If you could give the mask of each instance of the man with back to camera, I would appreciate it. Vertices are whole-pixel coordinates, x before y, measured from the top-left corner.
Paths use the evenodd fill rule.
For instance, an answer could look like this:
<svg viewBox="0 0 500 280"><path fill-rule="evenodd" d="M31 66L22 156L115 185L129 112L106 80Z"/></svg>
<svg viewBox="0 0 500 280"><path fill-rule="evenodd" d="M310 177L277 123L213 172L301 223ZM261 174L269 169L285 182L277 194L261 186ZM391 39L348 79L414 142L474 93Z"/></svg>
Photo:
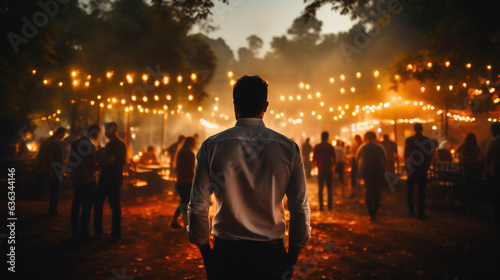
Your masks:
<svg viewBox="0 0 500 280"><path fill-rule="evenodd" d="M235 127L209 137L202 145L198 153L189 209L189 224L188 229L190 241L198 246L203 257L208 279L290 279L301 249L307 245L310 237L310 212L303 164L299 147L290 139L264 126L262 118L268 107L267 96L268 84L258 76L242 76L236 83L233 89L234 108L237 121ZM289 249L287 254L282 238L285 233L285 219L282 201L286 193L290 214L289 237ZM214 247L210 249L209 214L212 193L215 195L215 212L212 223L212 232L214 236Z"/></svg>
<svg viewBox="0 0 500 280"><path fill-rule="evenodd" d="M414 206L413 195L414 185L417 184L418 190L418 219L426 219L427 217L424 210L425 206L425 193L427 181L427 172L430 167L431 162L436 146L432 140L422 135L423 127L420 123L416 123L414 126L415 135L407 138L405 142L404 159L408 177L407 181L408 187L407 197L408 201L409 215L414 216Z"/></svg>
<svg viewBox="0 0 500 280"><path fill-rule="evenodd" d="M321 134L321 143L316 145L313 152L313 162L315 167L317 167L318 171L317 179L318 183L318 190L319 210L322 211L324 210L323 199L323 187L326 182L328 210L332 210L333 204L333 170L335 169L336 161L336 156L334 148L328 141L329 139L329 133L324 130Z"/></svg>

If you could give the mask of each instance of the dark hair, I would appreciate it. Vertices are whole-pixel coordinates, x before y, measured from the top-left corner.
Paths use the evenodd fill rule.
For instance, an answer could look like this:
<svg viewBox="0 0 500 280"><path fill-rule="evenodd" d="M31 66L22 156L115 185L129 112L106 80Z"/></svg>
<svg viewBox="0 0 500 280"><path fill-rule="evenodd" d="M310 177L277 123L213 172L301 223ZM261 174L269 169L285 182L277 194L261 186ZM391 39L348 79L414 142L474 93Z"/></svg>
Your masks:
<svg viewBox="0 0 500 280"><path fill-rule="evenodd" d="M148 146L147 151L150 152L154 150L154 147L152 146Z"/></svg>
<svg viewBox="0 0 500 280"><path fill-rule="evenodd" d="M114 122L110 122L105 124L106 132L110 133L111 132L116 132L117 128L117 124Z"/></svg>
<svg viewBox="0 0 500 280"><path fill-rule="evenodd" d="M390 137L386 134L384 134L383 137L384 140L388 140L389 138Z"/></svg>
<svg viewBox="0 0 500 280"><path fill-rule="evenodd" d="M414 126L414 131L417 133L421 133L423 130L423 128L422 124L418 123L417 122Z"/></svg>
<svg viewBox="0 0 500 280"><path fill-rule="evenodd" d="M498 136L499 134L500 136L500 123L493 123L491 126L491 130L494 137Z"/></svg>
<svg viewBox="0 0 500 280"><path fill-rule="evenodd" d="M67 129L62 127L59 127L53 135L63 134L63 135L67 133Z"/></svg>
<svg viewBox="0 0 500 280"><path fill-rule="evenodd" d="M235 84L233 88L233 98L235 106L237 107L240 113L241 117L250 117L255 116L261 113L264 109L266 105L268 94L268 83L258 76L246 76L246 75L239 78Z"/></svg>
<svg viewBox="0 0 500 280"><path fill-rule="evenodd" d="M358 134L356 134L354 138L355 142L356 141L362 142L362 139L360 135Z"/></svg>
<svg viewBox="0 0 500 280"><path fill-rule="evenodd" d="M184 149L190 150L194 148L195 146L196 141L194 137L186 137L182 146L181 150L186 150Z"/></svg>
<svg viewBox="0 0 500 280"><path fill-rule="evenodd" d="M468 133L464 141L463 146L463 151L476 151L480 150L477 140L476 135L473 133Z"/></svg>
<svg viewBox="0 0 500 280"><path fill-rule="evenodd" d="M322 132L321 137L322 141L327 141L329 136L329 133L327 131L323 131L325 132Z"/></svg>
<svg viewBox="0 0 500 280"><path fill-rule="evenodd" d="M369 131L365 133L364 136L365 141L370 141L370 142L375 140L376 139L376 135L373 131Z"/></svg>

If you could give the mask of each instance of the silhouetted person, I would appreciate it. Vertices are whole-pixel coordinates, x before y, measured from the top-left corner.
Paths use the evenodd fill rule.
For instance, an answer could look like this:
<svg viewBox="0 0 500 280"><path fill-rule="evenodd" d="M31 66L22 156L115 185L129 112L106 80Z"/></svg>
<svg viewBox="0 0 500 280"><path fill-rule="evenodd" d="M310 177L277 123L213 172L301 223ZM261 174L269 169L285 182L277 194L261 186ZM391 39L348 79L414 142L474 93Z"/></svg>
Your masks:
<svg viewBox="0 0 500 280"><path fill-rule="evenodd" d="M365 144L360 147L357 155L358 171L359 177L363 179L366 190L366 194L365 198L366 204L370 218L373 222L376 218L377 211L380 205L380 196L379 189L385 185L385 179L384 175L386 171L387 161L386 162L385 152L382 146L376 143L376 134L371 131L367 131L364 136Z"/></svg>
<svg viewBox="0 0 500 280"><path fill-rule="evenodd" d="M233 89L234 110L237 121L234 127L212 136L204 141L197 155L197 161L189 209L189 240L198 245L202 254L209 279L223 280L228 279L290 279L301 249L306 246L310 237L310 212L303 163L298 145L286 137L266 127L261 119L268 108L267 95L267 83L258 76L242 76L236 83ZM285 233L285 219L282 201L286 194L290 213L289 236L289 252L286 252L282 238ZM212 230L214 237L214 249L210 250L209 239L209 211L211 194L215 195L215 212L212 224Z"/></svg>
<svg viewBox="0 0 500 280"><path fill-rule="evenodd" d="M177 154L177 180L175 188L180 197L180 202L174 214L173 219L171 225L172 228L181 228L177 221L177 219L182 212L185 227L188 225L187 209L190 198L192 183L194 176L195 160L195 156L194 151L196 147L196 139L193 137L187 137L184 141L182 147Z"/></svg>
<svg viewBox="0 0 500 280"><path fill-rule="evenodd" d="M345 152L342 141L338 140L334 148L336 156L336 160L335 173L337 173L339 184L340 189L343 198L345 197L344 188L344 180L345 160Z"/></svg>
<svg viewBox="0 0 500 280"><path fill-rule="evenodd" d="M140 159L140 163L144 165L155 165L159 164L159 163L155 154L155 150L153 146L148 146L147 151L146 153L143 153Z"/></svg>
<svg viewBox="0 0 500 280"><path fill-rule="evenodd" d="M395 161L398 155L397 154L397 147L396 143L390 140L389 141L389 137L386 133L383 136L383 141L380 143L384 149L387 162L387 171L392 173L395 174Z"/></svg>
<svg viewBox="0 0 500 280"><path fill-rule="evenodd" d="M63 178L63 152L61 144L61 141L64 137L67 131L65 128L59 127L54 134L41 143L37 157L37 165L38 181L43 186L48 183L49 187L49 203L48 216L61 216L58 212L58 202L60 190L60 185Z"/></svg>
<svg viewBox="0 0 500 280"><path fill-rule="evenodd" d="M302 146L301 150L304 166L305 170L306 178L311 178L312 164L311 160L310 159L310 154L312 153L313 149L311 145L310 144L310 138L307 138L305 142Z"/></svg>
<svg viewBox="0 0 500 280"><path fill-rule="evenodd" d="M318 179L318 195L320 212L324 210L323 199L323 187L326 182L327 191L328 209L332 211L333 203L333 191L332 189L333 171L335 167L336 159L336 155L333 147L328 141L329 136L328 132L324 131L321 135L321 143L316 145L314 148L313 157L313 162L315 166L318 170L317 181Z"/></svg>
<svg viewBox="0 0 500 280"><path fill-rule="evenodd" d="M71 218L72 236L86 239L90 237L88 228L90 223L92 206L94 202L97 185L97 172L96 149L93 142L99 140L100 128L98 125L91 125L88 129L87 134L73 142L70 149L68 157L68 166L72 169L71 176L73 180L74 192L74 196L71 211Z"/></svg>
<svg viewBox="0 0 500 280"><path fill-rule="evenodd" d="M465 139L463 144L457 149L457 155L460 162L467 163L477 163L479 164L482 160L482 152L477 141L476 135L472 133L468 133Z"/></svg>
<svg viewBox="0 0 500 280"><path fill-rule="evenodd" d="M176 163L176 158L178 150L181 148L182 144L185 139L185 136L183 135L179 135L178 138L178 140L167 148L167 152L170 158L170 165L171 169L175 171Z"/></svg>
<svg viewBox="0 0 500 280"><path fill-rule="evenodd" d="M453 157L450 150L450 142L446 140L443 140L439 145L437 151L437 160L440 162L451 162L453 159Z"/></svg>
<svg viewBox="0 0 500 280"><path fill-rule="evenodd" d="M100 173L98 185L95 198L94 217L94 230L97 238L103 233L102 221L104 200L107 196L112 213L112 235L113 239L117 239L121 237L121 217L120 194L121 188L123 181L123 169L126 162L127 151L124 143L117 137L117 124L113 122L105 124L105 134L109 141L105 147L105 159L102 165L103 167Z"/></svg>
<svg viewBox="0 0 500 280"><path fill-rule="evenodd" d="M436 149L435 143L430 139L422 135L423 128L421 124L417 123L414 126L415 135L406 139L405 144L404 158L408 177L407 181L408 187L408 195L407 193L409 214L414 217L414 202L413 195L414 185L417 184L418 188L418 218L423 219L427 217L425 214L425 195L427 180L427 172L430 166L434 152Z"/></svg>
<svg viewBox="0 0 500 280"><path fill-rule="evenodd" d="M493 202L495 218L494 222L497 224L500 224L500 123L493 123L491 126L491 131L494 138L488 143L485 155L486 169L487 182L492 191L493 197Z"/></svg>
<svg viewBox="0 0 500 280"><path fill-rule="evenodd" d="M358 175L357 158L356 160L357 153L359 149L362 144L362 140L360 135L356 134L354 138L354 140L351 150L350 148L351 160L351 174L350 172L351 182L352 194L347 198L353 198L357 195L356 194L358 183Z"/></svg>

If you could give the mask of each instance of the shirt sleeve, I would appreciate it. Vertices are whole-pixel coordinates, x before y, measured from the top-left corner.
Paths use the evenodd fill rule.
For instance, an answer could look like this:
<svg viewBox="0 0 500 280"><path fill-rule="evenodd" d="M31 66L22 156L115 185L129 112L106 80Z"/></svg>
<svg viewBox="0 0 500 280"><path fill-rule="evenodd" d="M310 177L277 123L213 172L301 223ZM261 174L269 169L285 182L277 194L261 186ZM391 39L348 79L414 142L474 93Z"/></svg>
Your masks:
<svg viewBox="0 0 500 280"><path fill-rule="evenodd" d="M311 233L310 220L310 210L308 202L308 197L303 162L297 147L297 152L294 158L294 166L286 192L287 198L287 205L290 212L289 241L289 248L295 247L300 249L306 246L310 238Z"/></svg>
<svg viewBox="0 0 500 280"><path fill-rule="evenodd" d="M197 155L197 162L193 182L190 202L188 208L188 214L189 224L187 228L190 242L200 246L208 244L210 236L209 211L211 204L212 206L211 197L213 190L211 185L208 164L205 155L203 145Z"/></svg>

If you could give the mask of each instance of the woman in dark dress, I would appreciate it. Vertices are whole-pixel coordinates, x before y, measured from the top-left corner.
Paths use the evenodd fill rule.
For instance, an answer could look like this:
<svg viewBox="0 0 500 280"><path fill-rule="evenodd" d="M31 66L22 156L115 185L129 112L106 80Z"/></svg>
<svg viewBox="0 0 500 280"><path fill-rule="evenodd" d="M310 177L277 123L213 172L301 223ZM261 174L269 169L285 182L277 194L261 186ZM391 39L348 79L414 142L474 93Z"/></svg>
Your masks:
<svg viewBox="0 0 500 280"><path fill-rule="evenodd" d="M171 225L172 228L182 228L177 221L178 217L182 213L183 218L184 222L184 227L188 225L187 209L190 198L191 188L194 175L195 163L195 156L194 151L196 142L194 137L187 137L184 142L180 150L178 151L176 161L177 181L175 186L176 190L180 197L180 202L174 214L173 219Z"/></svg>

